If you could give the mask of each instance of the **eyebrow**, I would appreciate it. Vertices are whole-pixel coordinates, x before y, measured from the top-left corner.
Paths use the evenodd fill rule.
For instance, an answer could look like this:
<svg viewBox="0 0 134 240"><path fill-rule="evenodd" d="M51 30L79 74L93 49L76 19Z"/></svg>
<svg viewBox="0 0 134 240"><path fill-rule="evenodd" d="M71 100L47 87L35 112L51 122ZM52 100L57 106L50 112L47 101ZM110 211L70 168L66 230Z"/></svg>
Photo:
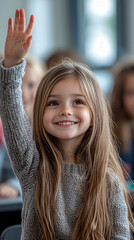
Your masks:
<svg viewBox="0 0 134 240"><path fill-rule="evenodd" d="M69 96L76 97L81 97L85 98L85 96L80 94L72 94ZM55 94L53 95L49 95L48 98L55 97L59 97L61 95Z"/></svg>

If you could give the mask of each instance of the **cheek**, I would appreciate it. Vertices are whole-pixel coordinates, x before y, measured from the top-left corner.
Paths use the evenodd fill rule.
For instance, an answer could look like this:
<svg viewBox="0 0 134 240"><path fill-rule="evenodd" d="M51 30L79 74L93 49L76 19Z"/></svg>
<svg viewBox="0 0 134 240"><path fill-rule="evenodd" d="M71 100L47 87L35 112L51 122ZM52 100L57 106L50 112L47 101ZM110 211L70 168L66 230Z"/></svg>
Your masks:
<svg viewBox="0 0 134 240"><path fill-rule="evenodd" d="M43 121L44 128L47 130L50 126L51 122L52 124L53 117L53 113L49 111L46 110L44 114Z"/></svg>
<svg viewBox="0 0 134 240"><path fill-rule="evenodd" d="M91 122L91 113L88 111L90 110L84 109L80 111L81 120L86 123L86 124L90 126Z"/></svg>
<svg viewBox="0 0 134 240"><path fill-rule="evenodd" d="M46 126L49 121L49 118L46 112L45 111L43 118L43 122L44 128Z"/></svg>

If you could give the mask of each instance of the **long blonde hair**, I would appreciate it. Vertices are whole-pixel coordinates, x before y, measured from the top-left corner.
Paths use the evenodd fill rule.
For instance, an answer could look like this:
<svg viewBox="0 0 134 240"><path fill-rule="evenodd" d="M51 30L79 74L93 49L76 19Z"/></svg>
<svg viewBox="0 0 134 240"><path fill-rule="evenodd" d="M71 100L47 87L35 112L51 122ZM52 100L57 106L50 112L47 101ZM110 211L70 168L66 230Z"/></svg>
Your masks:
<svg viewBox="0 0 134 240"><path fill-rule="evenodd" d="M58 146L55 138L47 133L43 124L43 116L49 94L57 82L66 78L76 77L78 80L91 110L93 119L93 126L89 128L84 137L81 144L78 147L75 153L76 164L80 157L85 163L87 171L87 181L85 186L84 199L83 205L76 217L76 223L72 235L72 240L103 240L105 239L110 240L111 232L111 220L107 202L107 196L109 196L112 191L107 188L107 181L112 181L107 171L109 167L117 174L123 187L125 199L127 204L130 224L131 227L134 231L134 222L128 200L123 176L121 168L117 158L116 150L113 139L111 130L112 124L110 120L108 107L101 90L92 72L85 66L81 64L67 61L69 62L64 62L48 71L42 80L39 86L36 97L34 108L33 134L40 157L40 162L38 172L38 179L36 189L36 202L37 214L39 219L41 234L38 239L49 240L55 240L55 234L53 218L53 213L56 213L55 202L62 170L62 154Z"/></svg>

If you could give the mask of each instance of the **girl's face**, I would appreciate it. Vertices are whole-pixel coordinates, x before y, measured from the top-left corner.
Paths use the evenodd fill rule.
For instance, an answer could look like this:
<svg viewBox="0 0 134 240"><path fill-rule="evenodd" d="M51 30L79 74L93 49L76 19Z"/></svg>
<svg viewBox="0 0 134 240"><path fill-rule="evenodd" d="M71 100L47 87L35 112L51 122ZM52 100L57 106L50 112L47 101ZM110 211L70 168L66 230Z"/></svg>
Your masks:
<svg viewBox="0 0 134 240"><path fill-rule="evenodd" d="M72 77L73 78L67 78L58 82L54 87L51 92L48 98L47 103L44 114L43 123L45 128L48 133L56 137L59 141L66 140L70 140L74 139L74 141L79 140L81 141L85 133L88 129L91 124L91 112L90 112L88 104L84 95L81 89L79 82L76 78Z"/></svg>
<svg viewBox="0 0 134 240"><path fill-rule="evenodd" d="M123 102L125 111L133 120L134 118L134 73L132 73L128 75L125 82L124 89L124 93Z"/></svg>
<svg viewBox="0 0 134 240"><path fill-rule="evenodd" d="M27 114L29 115L29 111L30 113L32 112L35 99L36 93L38 86L39 82L39 78L38 74L35 70L35 69L31 67L27 67L26 70L25 75L22 82L22 95L24 108Z"/></svg>

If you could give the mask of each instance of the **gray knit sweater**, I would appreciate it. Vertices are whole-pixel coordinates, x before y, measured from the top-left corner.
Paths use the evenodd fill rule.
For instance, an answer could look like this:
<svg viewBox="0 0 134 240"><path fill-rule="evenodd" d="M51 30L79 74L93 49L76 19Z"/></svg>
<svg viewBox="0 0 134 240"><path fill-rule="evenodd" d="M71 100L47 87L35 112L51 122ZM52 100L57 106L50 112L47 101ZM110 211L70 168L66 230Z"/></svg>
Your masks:
<svg viewBox="0 0 134 240"><path fill-rule="evenodd" d="M21 240L32 240L33 233L37 235L39 231L39 229L35 212L35 204L34 199L37 176L37 171L39 160L39 156L34 142L32 136L32 129L23 108L21 86L21 80L24 74L25 60L22 60L22 63L9 69L3 68L3 62L0 60L0 114L2 118L4 132L8 149L12 162L13 167L22 187L23 206L22 215L22 233ZM63 170L56 200L56 208L60 216L60 217L54 214L54 223L57 240L70 240L75 223L75 216L81 206L83 197L83 187L86 179L84 174L85 170L84 166L79 164L71 164L63 162ZM115 193L112 200L108 202L111 214L112 233L111 240L130 240L130 231L129 227L127 207L124 199L122 187L121 186L116 175L110 170L108 170L115 184L113 184Z"/></svg>

